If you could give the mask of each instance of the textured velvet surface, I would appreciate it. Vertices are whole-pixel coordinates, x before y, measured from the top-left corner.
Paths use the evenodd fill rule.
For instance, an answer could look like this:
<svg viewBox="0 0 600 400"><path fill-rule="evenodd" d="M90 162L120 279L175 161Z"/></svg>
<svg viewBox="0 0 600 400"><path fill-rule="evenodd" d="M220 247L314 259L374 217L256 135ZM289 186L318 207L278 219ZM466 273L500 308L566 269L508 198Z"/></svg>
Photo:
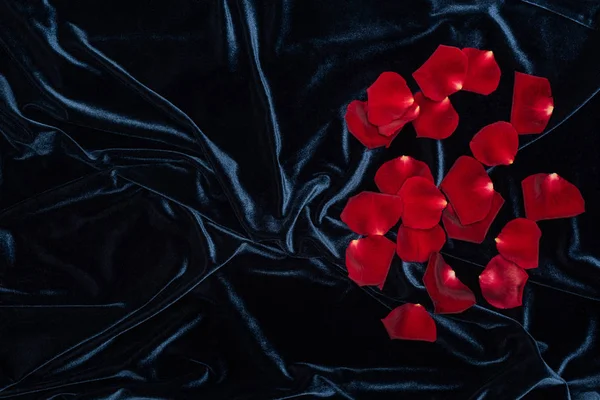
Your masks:
<svg viewBox="0 0 600 400"><path fill-rule="evenodd" d="M417 1L381 0L0 0L0 399L304 399L321 398L370 399L600 399L600 284L599 185L600 117L599 4L596 0ZM460 278L475 291L479 304L461 315L435 316L439 335L436 343L390 341L379 319L406 300L433 308L422 283L425 264L394 261L384 290L358 287L347 278L343 260L346 244L355 237L339 220L346 199L362 190L375 190L374 175L381 163L405 153L430 164L437 184L458 156L469 153L469 139L484 125L509 118L514 70L550 78L557 108L544 135L522 137L515 164L488 170L506 202L483 245L450 240L441 252ZM442 142L415 138L412 126L401 133L390 148L368 151L347 132L342 119L347 103L360 97L383 70L399 71L407 80L439 44L492 49L504 73L498 90L488 97L460 92L451 100L462 118L455 134ZM520 183L529 174L554 171L580 187L589 211L578 218L542 222L540 269L532 270L522 308L500 312L483 302L476 277L495 253L494 237L509 219L524 215Z"/></svg>

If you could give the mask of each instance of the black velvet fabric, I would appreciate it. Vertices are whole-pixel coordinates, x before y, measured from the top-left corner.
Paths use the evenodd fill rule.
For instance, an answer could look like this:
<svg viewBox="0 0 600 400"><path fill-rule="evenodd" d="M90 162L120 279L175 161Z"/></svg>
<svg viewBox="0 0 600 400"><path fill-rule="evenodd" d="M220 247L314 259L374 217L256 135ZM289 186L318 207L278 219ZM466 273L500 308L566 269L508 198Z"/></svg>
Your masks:
<svg viewBox="0 0 600 400"><path fill-rule="evenodd" d="M600 194L600 63L599 4L596 0L413 0L0 0L0 398L5 399L548 399L600 399L600 237L598 233ZM514 70L550 78L557 106L546 133L524 137L514 166L489 169L496 188L507 201L482 246L449 240L442 253L461 279L475 291L479 304L461 315L434 316L439 330L437 343L390 341L379 319L405 301L432 307L422 283L424 264L394 261L384 290L358 287L346 277L344 249L354 236L338 218L347 198L363 190L374 190L373 174L384 161L406 154L428 162L438 183L458 156L469 153L468 140L485 124L509 118ZM397 71L406 78L441 44L493 50L503 72L499 89L488 97L460 92L451 98L462 119L455 135L443 141L416 139L412 127L405 128L389 149L367 150L346 130L343 117L347 103L360 97L382 71ZM531 271L522 308L502 311L487 305L478 289L477 276L496 250L492 239L509 219L524 215L520 183L529 174L554 171L581 188L588 212L577 218L542 222L540 268Z"/></svg>

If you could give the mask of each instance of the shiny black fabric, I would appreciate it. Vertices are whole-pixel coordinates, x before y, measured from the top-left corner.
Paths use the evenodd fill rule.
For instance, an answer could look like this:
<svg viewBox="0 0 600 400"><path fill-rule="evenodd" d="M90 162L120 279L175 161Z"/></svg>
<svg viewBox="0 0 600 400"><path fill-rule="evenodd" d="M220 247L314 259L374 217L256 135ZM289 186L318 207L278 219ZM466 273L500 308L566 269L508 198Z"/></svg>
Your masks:
<svg viewBox="0 0 600 400"><path fill-rule="evenodd" d="M599 4L597 0L414 0L0 0L0 398L7 399L576 399L600 399L600 211L600 63ZM449 240L443 252L462 280L475 290L480 304L460 315L436 317L439 338L435 344L389 340L379 319L406 300L432 307L421 281L425 265L395 260L383 291L358 287L347 278L343 258L346 245L354 236L338 219L347 197L372 188L375 170L385 161L405 153L428 162L438 182L459 155L467 154L470 137L484 124L509 118L514 70L550 78L557 108L545 134L521 138L521 148L514 166L489 169L496 187L507 200L483 246ZM452 97L462 121L455 135L441 142L415 138L412 128L406 128L390 148L368 151L347 132L342 119L348 102L361 97L380 72L393 69L407 78L439 44L493 49L503 71L500 88L488 98L461 92ZM524 215L519 181L537 172L556 172L579 186L589 211L578 218L542 222L541 267L531 272L522 308L502 312L487 305L480 295L476 276L495 252L492 238L510 218Z"/></svg>

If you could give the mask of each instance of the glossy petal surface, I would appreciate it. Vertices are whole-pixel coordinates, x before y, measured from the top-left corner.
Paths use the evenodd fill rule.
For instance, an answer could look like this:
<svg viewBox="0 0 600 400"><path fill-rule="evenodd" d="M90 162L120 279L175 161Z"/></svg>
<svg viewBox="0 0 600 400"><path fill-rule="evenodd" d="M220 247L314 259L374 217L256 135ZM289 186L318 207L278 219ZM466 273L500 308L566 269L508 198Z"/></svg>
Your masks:
<svg viewBox="0 0 600 400"><path fill-rule="evenodd" d="M421 89L425 96L434 101L441 101L448 96L462 89L466 77L468 66L468 60L466 55L458 48L450 46L440 45L423 65L413 73L413 77Z"/></svg>
<svg viewBox="0 0 600 400"><path fill-rule="evenodd" d="M418 304L412 304L408 303L398 307L391 311L382 321L383 324L391 339L415 340L433 342L437 339L437 334L435 322L431 316L424 307Z"/></svg>
<svg viewBox="0 0 600 400"><path fill-rule="evenodd" d="M556 174L533 174L522 181L522 186L526 215L528 219L535 221L548 219L565 218L576 216L585 211L585 202L578 188L563 178Z"/></svg>
<svg viewBox="0 0 600 400"><path fill-rule="evenodd" d="M373 192L363 192L349 199L341 215L341 220L353 231L362 235L382 235L386 233L400 220L403 210L403 201L397 196Z"/></svg>
<svg viewBox="0 0 600 400"><path fill-rule="evenodd" d="M458 279L454 271L445 261L441 254L435 252L430 255L428 265L423 280L425 286L434 304L436 313L441 314L459 313L464 311L474 305L476 301L475 297L471 290Z"/></svg>
<svg viewBox="0 0 600 400"><path fill-rule="evenodd" d="M431 253L440 251L444 245L446 240L446 236L444 231L439 224L428 230L416 229L412 229L405 226L401 225L398 232L397 239L397 247L396 252L401 259L406 262L424 262L428 260Z"/></svg>
<svg viewBox="0 0 600 400"><path fill-rule="evenodd" d="M367 103L358 100L354 100L349 104L345 115L345 119L349 132L361 142L367 148L372 149L380 147L389 146L394 137L392 136L388 137L380 134L377 126L370 124L367 119L367 112L366 114Z"/></svg>
<svg viewBox="0 0 600 400"><path fill-rule="evenodd" d="M414 100L412 93L403 77L394 72L383 72L373 84L367 89L368 103L368 120L370 123L378 126L390 124L392 121L400 119L413 104Z"/></svg>
<svg viewBox="0 0 600 400"><path fill-rule="evenodd" d="M486 126L479 131L473 138L470 143L471 150L475 158L482 163L489 166L504 165L509 165L513 163L517 153L519 144L518 134L511 124L507 122L500 121Z"/></svg>
<svg viewBox="0 0 600 400"><path fill-rule="evenodd" d="M513 94L513 101L511 115L511 123L519 134L539 134L545 129L548 123L554 109L554 102L552 96L551 87L548 79L518 72L516 72Z"/></svg>
<svg viewBox="0 0 600 400"><path fill-rule="evenodd" d="M446 98L438 102L426 98L421 92L415 94L415 100L419 107L420 111L418 117L412 122L418 137L437 139L444 139L453 134L457 127L459 122L459 117L450 100Z"/></svg>
<svg viewBox="0 0 600 400"><path fill-rule="evenodd" d="M443 209L447 206L447 202L444 196L438 188L431 182L428 179L421 177L408 178L398 193L404 203L403 224L407 227L415 229L430 229L439 223Z"/></svg>
<svg viewBox="0 0 600 400"><path fill-rule="evenodd" d="M450 203L442 214L442 221L447 234L449 238L475 243L481 243L484 241L490 227L504 203L505 202L503 198L498 192L494 192L491 209L483 220L469 225L462 225Z"/></svg>
<svg viewBox="0 0 600 400"><path fill-rule="evenodd" d="M481 221L489 214L491 207L493 198L495 193L492 182L481 163L471 157L465 156L461 156L450 169L440 186L446 195L462 225L467 225Z"/></svg>
<svg viewBox="0 0 600 400"><path fill-rule="evenodd" d="M501 231L496 240L496 245L499 253L508 260L513 262L523 269L538 268L539 252L539 244L542 232L534 221L523 218L518 218L508 222Z"/></svg>
<svg viewBox="0 0 600 400"><path fill-rule="evenodd" d="M500 80L501 71L496 61L492 51L482 50L471 48L465 48L461 51L468 57L468 66L467 73L462 90L468 91L484 95L488 95L497 89Z"/></svg>
<svg viewBox="0 0 600 400"><path fill-rule="evenodd" d="M384 236L370 236L365 238L354 240L348 246L346 252L346 266L349 278L355 282L360 286L372 285L383 286L389 270L395 251L395 244Z"/></svg>
<svg viewBox="0 0 600 400"><path fill-rule="evenodd" d="M482 294L488 303L498 308L504 309L517 307L522 305L523 290L528 279L528 274L522 269L512 262L498 255L490 261L482 273L479 278Z"/></svg>
<svg viewBox="0 0 600 400"><path fill-rule="evenodd" d="M401 156L386 162L378 169L375 175L375 182L379 190L384 193L396 195L406 180L411 177L420 176L434 183L434 180L428 165L421 161L415 159L409 156Z"/></svg>

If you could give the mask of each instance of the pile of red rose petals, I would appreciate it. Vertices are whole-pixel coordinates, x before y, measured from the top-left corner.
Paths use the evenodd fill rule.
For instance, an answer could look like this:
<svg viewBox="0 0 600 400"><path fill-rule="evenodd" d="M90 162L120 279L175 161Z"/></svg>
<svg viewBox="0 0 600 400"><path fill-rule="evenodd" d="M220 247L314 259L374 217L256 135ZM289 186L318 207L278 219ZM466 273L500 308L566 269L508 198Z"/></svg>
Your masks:
<svg viewBox="0 0 600 400"><path fill-rule="evenodd" d="M423 283L433 303L435 314L452 314L464 312L476 303L475 295L457 276L440 252L448 238L480 244L485 240L489 229L504 203L502 195L497 192L484 166L510 165L514 162L519 144L519 134L540 134L547 125L553 110L553 100L548 79L516 72L510 122L499 121L485 126L473 136L469 146L474 157L460 156L437 187L427 164L408 156L400 156L385 163L376 171L375 182L380 192L363 192L349 199L340 219L354 232L365 237L351 241L346 251L346 265L350 278L359 285L383 288L395 253L405 262L427 262ZM406 124L412 122L418 137L444 139L456 131L459 118L448 96L461 90L487 95L497 89L501 72L492 52L469 48L462 49L441 45L412 76L422 91L413 95L403 77L393 72L383 72L367 91L367 101L355 100L349 104L345 119L349 130L367 148L388 147ZM526 218L517 218L508 222L495 240L498 253L488 264L479 277L481 293L490 305L504 309L522 305L523 290L528 278L526 270L538 267L541 232L536 222L540 220L572 217L585 212L585 204L580 192L575 186L555 173L531 175L522 181ZM391 339L435 341L437 336L435 321L423 305L407 303L392 310L382 321ZM399 223L396 243L384 236Z"/></svg>

